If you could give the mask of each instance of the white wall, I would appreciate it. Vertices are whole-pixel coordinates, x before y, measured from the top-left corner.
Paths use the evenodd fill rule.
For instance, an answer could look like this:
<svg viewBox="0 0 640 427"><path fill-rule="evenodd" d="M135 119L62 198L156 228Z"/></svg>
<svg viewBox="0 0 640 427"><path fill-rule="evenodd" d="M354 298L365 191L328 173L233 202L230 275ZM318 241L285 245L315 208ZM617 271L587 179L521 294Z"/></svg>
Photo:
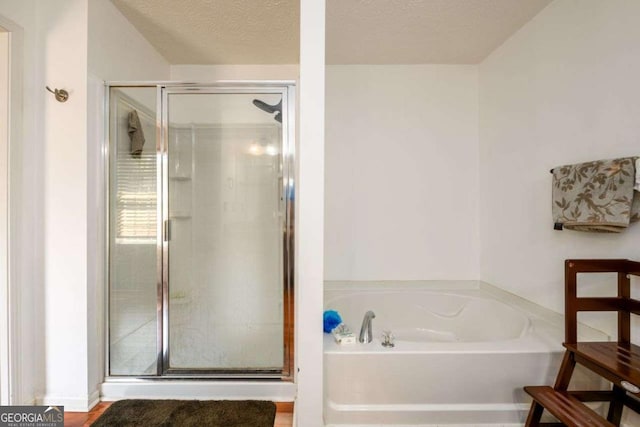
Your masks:
<svg viewBox="0 0 640 427"><path fill-rule="evenodd" d="M640 27L636 24L640 11L640 2L619 0L603 2L598 0L556 0L487 58L480 66L480 135L482 279L554 310L563 312L563 260L567 258L640 258L640 225L636 224L620 235L553 230L550 201L551 183L550 169L557 165L640 154L640 48Z"/></svg>
<svg viewBox="0 0 640 427"><path fill-rule="evenodd" d="M10 85L9 81L10 57L10 34L0 27L0 302L0 405L8 405L10 392L9 355L9 327L9 318L6 313L10 307L8 303L9 297L8 282L8 184L9 126L9 99Z"/></svg>
<svg viewBox="0 0 640 427"><path fill-rule="evenodd" d="M322 333L324 246L324 215L323 206L325 198L324 176L325 172L325 20L325 0L300 0L300 77L298 97L299 119L297 126L296 156L297 162L296 178L295 227L295 347L297 394L295 409L295 425L309 427L323 426L323 348Z"/></svg>
<svg viewBox="0 0 640 427"><path fill-rule="evenodd" d="M118 80L134 81L139 80L167 80L169 76L169 64L122 14L110 1L98 0L89 0L89 47L88 58L89 72L107 81Z"/></svg>
<svg viewBox="0 0 640 427"><path fill-rule="evenodd" d="M105 349L105 287L105 232L103 226L105 221L104 172L102 157L101 143L104 138L104 86L102 80L93 75L89 74L87 84L87 156L86 160L87 174L87 254L87 324L88 392L94 399L98 384L104 379Z"/></svg>
<svg viewBox="0 0 640 427"><path fill-rule="evenodd" d="M44 81L51 86L67 89L71 95L64 105L51 96L44 98L43 126L44 182L44 236L45 372L45 391L44 402L62 402L66 405L87 406L87 300L87 170L86 166L87 146L86 142L87 128L87 3L82 0L38 2L38 27L46 50L43 59Z"/></svg>
<svg viewBox="0 0 640 427"><path fill-rule="evenodd" d="M419 65L367 66L328 66L326 89L326 187L325 280L377 280L478 279L479 270L478 191L478 137L477 66Z"/></svg>
<svg viewBox="0 0 640 427"><path fill-rule="evenodd" d="M43 204L42 173L43 167L42 126L33 126L42 121L45 94L42 89L45 84L42 77L42 64L44 47L40 41L36 18L36 2L29 0L18 2L10 0L0 0L0 24L11 32L12 53L11 92L12 125L10 138L9 227L10 281L11 301L14 305L14 328L13 369L15 373L12 404L32 404L44 387L43 310L42 220Z"/></svg>

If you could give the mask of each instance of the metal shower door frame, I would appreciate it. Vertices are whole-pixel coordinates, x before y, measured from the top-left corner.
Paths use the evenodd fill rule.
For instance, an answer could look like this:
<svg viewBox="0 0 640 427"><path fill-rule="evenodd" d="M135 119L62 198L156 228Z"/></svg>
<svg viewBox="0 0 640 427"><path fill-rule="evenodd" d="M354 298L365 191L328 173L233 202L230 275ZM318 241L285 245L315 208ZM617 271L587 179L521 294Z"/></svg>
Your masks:
<svg viewBox="0 0 640 427"><path fill-rule="evenodd" d="M295 152L295 113L296 81L279 81L221 81L213 83L171 82L151 82L147 81L125 82L119 81L105 82L105 132L103 146L103 153L105 177L105 222L104 226L105 250L105 378L105 382L138 381L173 378L232 379L280 379L284 381L294 381L294 272ZM168 217L168 127L167 96L172 93L235 94L282 94L282 126L282 191L285 212L282 232L283 250L282 258L283 296L283 370L191 369L169 369L168 314L168 243L165 239L165 221ZM130 88L156 88L156 153L158 208L157 217L157 296L156 307L157 329L157 370L155 375L110 375L110 368L110 255L110 159L112 154L110 148L110 90L117 87Z"/></svg>
<svg viewBox="0 0 640 427"><path fill-rule="evenodd" d="M158 172L158 188L161 201L158 205L158 238L157 242L158 272L158 364L158 375L164 377L192 377L274 379L293 380L293 323L294 319L293 300L293 266L294 198L287 197L295 191L294 181L295 141L294 119L295 91L294 82L241 82L223 82L212 85L190 85L174 84L158 85L158 125L157 140ZM169 161L168 154L169 134L168 97L173 94L281 94L283 113L281 150L283 174L281 193L284 199L285 216L282 222L283 255L283 318L284 322L283 351L283 368L275 370L247 369L226 369L206 368L190 369L170 367L169 318L169 243L170 239L169 196Z"/></svg>

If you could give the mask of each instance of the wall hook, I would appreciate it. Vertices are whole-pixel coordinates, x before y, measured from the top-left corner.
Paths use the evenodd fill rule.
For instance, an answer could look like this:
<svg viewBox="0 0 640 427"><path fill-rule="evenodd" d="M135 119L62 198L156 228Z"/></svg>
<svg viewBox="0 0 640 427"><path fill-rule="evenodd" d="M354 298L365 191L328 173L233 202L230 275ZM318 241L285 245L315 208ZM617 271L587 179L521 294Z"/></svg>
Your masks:
<svg viewBox="0 0 640 427"><path fill-rule="evenodd" d="M60 89L55 88L55 90L53 90L48 86L46 86L46 89L50 92L54 94L57 101L61 102L65 102L69 99L69 94L66 90L62 89L58 90Z"/></svg>

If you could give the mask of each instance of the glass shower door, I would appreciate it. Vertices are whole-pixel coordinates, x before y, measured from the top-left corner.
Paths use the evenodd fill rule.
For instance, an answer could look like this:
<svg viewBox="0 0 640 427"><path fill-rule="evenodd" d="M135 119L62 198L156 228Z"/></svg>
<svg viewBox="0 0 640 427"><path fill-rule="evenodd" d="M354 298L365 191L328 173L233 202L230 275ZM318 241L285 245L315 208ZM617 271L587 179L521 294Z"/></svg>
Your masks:
<svg viewBox="0 0 640 427"><path fill-rule="evenodd" d="M204 374L254 375L258 373L281 373L286 370L285 309L285 257L287 210L282 114L276 108L285 96L283 89L255 91L244 89L241 93L208 89L164 88L162 98L164 106L163 125L164 154L162 215L163 219L163 366L164 374Z"/></svg>

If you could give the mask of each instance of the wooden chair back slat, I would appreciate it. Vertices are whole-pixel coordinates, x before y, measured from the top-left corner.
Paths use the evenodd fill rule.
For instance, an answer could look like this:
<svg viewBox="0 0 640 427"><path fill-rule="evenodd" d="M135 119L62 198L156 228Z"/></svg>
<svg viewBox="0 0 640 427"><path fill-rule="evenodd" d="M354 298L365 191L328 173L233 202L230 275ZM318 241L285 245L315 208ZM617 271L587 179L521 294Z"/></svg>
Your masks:
<svg viewBox="0 0 640 427"><path fill-rule="evenodd" d="M571 259L565 261L565 343L577 344L577 316L578 312L599 311L617 311L618 342L629 343L631 334L630 317L631 313L640 315L640 301L635 299L631 298L630 275L640 276L640 262L623 259L608 259L604 260L588 259L577 260ZM577 293L577 277L578 273L617 273L617 297L588 297L578 298Z"/></svg>

